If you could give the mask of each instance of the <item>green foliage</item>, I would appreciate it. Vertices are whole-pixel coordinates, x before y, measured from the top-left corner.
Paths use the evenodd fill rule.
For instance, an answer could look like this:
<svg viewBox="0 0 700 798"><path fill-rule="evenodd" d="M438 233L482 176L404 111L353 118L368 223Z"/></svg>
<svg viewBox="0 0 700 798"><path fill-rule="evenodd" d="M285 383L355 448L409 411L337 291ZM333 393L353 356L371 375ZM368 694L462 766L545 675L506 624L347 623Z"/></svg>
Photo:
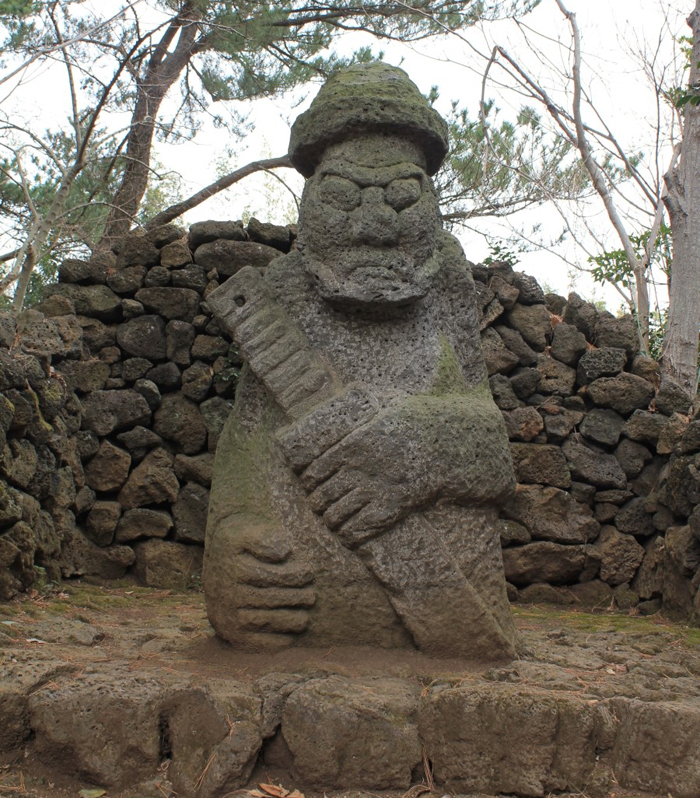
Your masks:
<svg viewBox="0 0 700 798"><path fill-rule="evenodd" d="M118 4L86 3L82 0L43 2L36 0L0 0L0 37L5 65L13 70L23 63L62 65L56 74L70 75L69 89L73 99L65 124L46 133L0 111L0 126L7 135L0 151L0 211L10 223L3 232L19 245L30 240L36 243L38 266L49 277L58 259L93 248L103 231L107 240L128 221L142 222L178 190L176 184L162 181L145 196L144 167L151 167L153 138L180 142L194 137L206 114L231 133L232 143L247 133L241 102L277 95L314 79L324 78L346 64L375 57L366 45L347 57L333 50L334 40L348 30L368 32L377 38L414 41L480 21L526 13L540 0L497 0L487 4L477 0L415 0L411 3L296 0L285 4L256 0L152 0L146 7L123 0ZM117 112L130 114L131 126L112 137L103 133ZM106 211L117 197L119 206L105 222Z"/></svg>
<svg viewBox="0 0 700 798"><path fill-rule="evenodd" d="M676 86L663 93L666 98L675 108L681 110L687 105L696 106L700 105L700 86ZM685 69L690 69L691 63L693 44L693 37L682 36L678 40L681 47L681 51L685 58Z"/></svg>
<svg viewBox="0 0 700 798"><path fill-rule="evenodd" d="M484 264L489 265L493 263L503 263L513 267L520 263L519 253L514 252L507 244L503 244L499 242L493 242L489 244L490 253L483 261Z"/></svg>
<svg viewBox="0 0 700 798"><path fill-rule="evenodd" d="M634 287L634 274L627 255L623 249L615 249L588 258L588 262L593 265L590 271L595 281L602 284L606 283L618 285L630 290ZM662 222L653 250L650 266L659 268L667 277L671 274L672 256L672 247L671 228ZM644 257L648 244L651 231L646 231L639 235L631 235L630 239L635 249L635 254L640 260Z"/></svg>
<svg viewBox="0 0 700 798"><path fill-rule="evenodd" d="M451 146L446 165L436 181L446 223L464 223L475 217L509 215L534 204L540 204L552 197L567 200L579 198L590 190L589 177L570 143L547 132L538 113L532 107L522 107L514 121L501 120L493 100L483 106L483 118L471 119L467 111L454 102L448 118Z"/></svg>

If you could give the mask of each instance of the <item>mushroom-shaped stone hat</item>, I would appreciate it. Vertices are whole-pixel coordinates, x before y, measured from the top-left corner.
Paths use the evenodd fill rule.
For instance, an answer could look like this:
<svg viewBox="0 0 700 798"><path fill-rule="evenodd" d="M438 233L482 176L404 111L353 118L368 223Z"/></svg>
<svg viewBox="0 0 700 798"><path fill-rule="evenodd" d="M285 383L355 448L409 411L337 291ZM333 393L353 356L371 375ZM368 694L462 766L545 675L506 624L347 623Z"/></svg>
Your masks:
<svg viewBox="0 0 700 798"><path fill-rule="evenodd" d="M415 143L424 153L427 173L432 176L439 168L448 150L448 132L446 123L432 107L403 70L381 62L352 65L335 73L322 87L308 110L299 116L292 127L289 151L292 164L304 177L310 177L314 172L326 148L333 144L369 133L383 132L404 136Z"/></svg>

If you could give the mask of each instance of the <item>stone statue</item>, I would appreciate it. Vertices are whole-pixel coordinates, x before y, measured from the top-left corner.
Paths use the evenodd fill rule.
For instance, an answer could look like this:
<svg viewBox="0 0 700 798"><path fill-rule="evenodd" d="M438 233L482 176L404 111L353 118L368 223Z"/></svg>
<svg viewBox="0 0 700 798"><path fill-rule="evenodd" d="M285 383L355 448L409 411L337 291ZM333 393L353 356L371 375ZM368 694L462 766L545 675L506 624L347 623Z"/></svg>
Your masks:
<svg viewBox="0 0 700 798"><path fill-rule="evenodd" d="M419 649L433 655L501 660L515 656L516 636L507 602L497 526L498 507L515 488L504 422L491 397L481 351L473 281L459 243L442 230L432 180L447 151L447 127L403 71L379 62L345 69L329 80L293 127L289 153L296 168L308 178L302 199L297 250L270 263L264 278L252 267L244 268L208 297L212 310L238 343L248 364L238 387L236 404L218 444L205 548L204 587L210 621L219 635L242 649L263 651L286 646L368 645Z"/></svg>

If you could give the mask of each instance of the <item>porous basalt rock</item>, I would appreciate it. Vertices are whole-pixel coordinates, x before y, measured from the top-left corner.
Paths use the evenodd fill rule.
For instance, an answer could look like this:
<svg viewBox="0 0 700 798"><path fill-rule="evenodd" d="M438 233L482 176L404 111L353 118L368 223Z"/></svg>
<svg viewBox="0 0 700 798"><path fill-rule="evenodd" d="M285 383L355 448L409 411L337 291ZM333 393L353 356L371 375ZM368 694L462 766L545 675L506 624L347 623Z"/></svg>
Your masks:
<svg viewBox="0 0 700 798"><path fill-rule="evenodd" d="M429 177L445 155L444 124L401 70L375 63L337 72L294 126L290 148L291 160L309 179L303 193L297 251L269 263L263 281L254 267L243 268L206 299L220 323L238 343L250 369L238 387L238 402L220 437L212 486L204 576L209 617L218 634L238 645L258 651L284 646L366 642L382 646L407 646L410 637L422 651L485 659L513 657L516 644L500 562L496 508L512 491L513 478L503 420L487 389L484 362L480 351L474 286L459 245L441 230ZM491 330L494 358L508 351L499 335ZM162 404L155 426L166 437L173 437L158 427L167 417ZM201 406L212 437L209 412L213 399ZM550 324L545 305L530 305L528 315L540 308ZM365 98L359 106L347 101L352 95Z"/></svg>

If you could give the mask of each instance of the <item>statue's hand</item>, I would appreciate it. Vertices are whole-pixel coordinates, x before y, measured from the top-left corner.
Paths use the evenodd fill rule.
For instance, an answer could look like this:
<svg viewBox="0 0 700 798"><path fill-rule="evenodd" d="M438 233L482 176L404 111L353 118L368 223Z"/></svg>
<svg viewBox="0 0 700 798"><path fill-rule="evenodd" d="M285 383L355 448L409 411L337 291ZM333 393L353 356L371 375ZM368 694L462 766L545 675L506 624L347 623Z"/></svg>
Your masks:
<svg viewBox="0 0 700 798"><path fill-rule="evenodd" d="M311 585L314 577L312 569L308 565L293 558L291 536L284 529L265 522L259 522L242 529L236 540L237 555L234 576L236 583L234 591L238 622L242 630L254 633L298 633L304 631L309 623L308 610L315 602L316 594Z"/></svg>
<svg viewBox="0 0 700 798"><path fill-rule="evenodd" d="M479 503L502 500L513 488L512 467L502 419L494 403L474 391L474 395L413 396L398 400L383 410L374 409L368 420L356 426L340 440L319 451L322 437L329 438L329 432L319 420L324 413L326 424L330 421L327 404L315 410L279 438L283 448L285 440L298 439L302 429L307 437L306 458L298 458L292 462L308 495L312 510L322 516L326 525L340 536L344 544L352 547L384 531L412 511L444 499L459 503ZM315 429L319 430L317 438L311 433Z"/></svg>

